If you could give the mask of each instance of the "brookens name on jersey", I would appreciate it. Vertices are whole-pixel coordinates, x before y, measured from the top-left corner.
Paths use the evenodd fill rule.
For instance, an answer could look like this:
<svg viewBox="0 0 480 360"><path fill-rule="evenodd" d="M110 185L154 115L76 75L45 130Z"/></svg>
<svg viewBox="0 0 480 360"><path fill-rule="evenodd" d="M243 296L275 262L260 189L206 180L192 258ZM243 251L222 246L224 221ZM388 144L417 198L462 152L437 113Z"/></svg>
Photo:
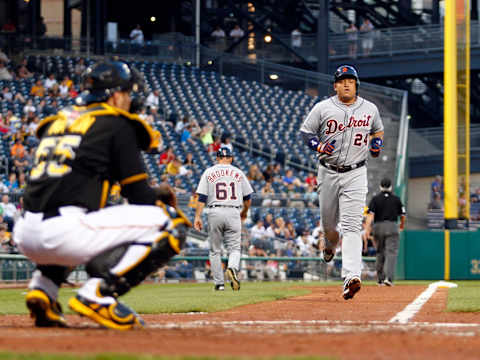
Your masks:
<svg viewBox="0 0 480 360"><path fill-rule="evenodd" d="M233 178L233 180L237 182L241 182L242 176L242 175L233 169L218 169L214 171L213 171L207 175L207 181L211 183L214 183L223 177L228 177L226 176Z"/></svg>

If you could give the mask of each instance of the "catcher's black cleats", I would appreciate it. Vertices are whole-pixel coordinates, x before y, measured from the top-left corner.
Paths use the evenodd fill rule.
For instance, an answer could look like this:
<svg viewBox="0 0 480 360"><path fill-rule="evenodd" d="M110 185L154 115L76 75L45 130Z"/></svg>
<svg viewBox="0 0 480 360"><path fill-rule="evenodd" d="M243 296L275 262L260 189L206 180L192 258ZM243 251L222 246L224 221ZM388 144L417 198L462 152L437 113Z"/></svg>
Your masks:
<svg viewBox="0 0 480 360"><path fill-rule="evenodd" d="M26 296L26 304L30 312L31 319L34 319L35 326L40 327L67 327L66 321L62 312L61 305L56 301L51 300L45 292L39 289L33 289L28 292Z"/></svg>
<svg viewBox="0 0 480 360"><path fill-rule="evenodd" d="M79 295L72 297L69 301L69 307L78 314L85 316L105 327L118 330L129 330L133 328L135 324L136 324L143 328L145 324L142 318L134 311L127 306L121 303L116 301L110 304L101 304L90 301Z"/></svg>
<svg viewBox="0 0 480 360"><path fill-rule="evenodd" d="M323 258L326 263L330 262L334 258L335 254L334 250L326 249L324 249L323 254Z"/></svg>
<svg viewBox="0 0 480 360"><path fill-rule="evenodd" d="M217 291L223 291L225 290L225 286L222 284L217 284L216 286L215 284L214 290Z"/></svg>
<svg viewBox="0 0 480 360"><path fill-rule="evenodd" d="M231 286L234 291L236 291L240 290L240 282L237 275L236 270L232 268L228 268L227 271L227 275L231 282Z"/></svg>
<svg viewBox="0 0 480 360"><path fill-rule="evenodd" d="M360 291L361 287L361 281L359 277L355 276L354 276L347 281L346 279L344 285L343 298L346 300L352 299L357 292Z"/></svg>

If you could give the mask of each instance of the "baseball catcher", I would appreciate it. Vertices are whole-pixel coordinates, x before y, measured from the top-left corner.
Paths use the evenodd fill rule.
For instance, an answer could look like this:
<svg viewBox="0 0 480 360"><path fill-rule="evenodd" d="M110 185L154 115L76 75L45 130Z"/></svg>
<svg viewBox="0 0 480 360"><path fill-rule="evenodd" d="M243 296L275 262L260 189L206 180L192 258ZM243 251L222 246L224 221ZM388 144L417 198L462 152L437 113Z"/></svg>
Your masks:
<svg viewBox="0 0 480 360"><path fill-rule="evenodd" d="M108 61L95 64L87 69L84 75L85 92L79 100L80 105L64 108L55 115L42 120L36 130L40 141L25 193L25 213L15 226L15 240L22 252L37 264L26 298L26 304L36 325L42 327L67 326L57 299L59 288L72 268L83 263L90 278L69 301L69 306L74 312L87 317L105 327L120 330L127 330L144 323L139 315L117 299L178 253L184 244L190 222L176 206L174 191L166 183L152 189L147 182L148 178L140 151L156 147L158 135L146 122L132 112L132 98L143 89L143 78L135 68L122 61ZM120 183L122 196L128 200L128 205L105 206L110 187L115 181Z"/></svg>

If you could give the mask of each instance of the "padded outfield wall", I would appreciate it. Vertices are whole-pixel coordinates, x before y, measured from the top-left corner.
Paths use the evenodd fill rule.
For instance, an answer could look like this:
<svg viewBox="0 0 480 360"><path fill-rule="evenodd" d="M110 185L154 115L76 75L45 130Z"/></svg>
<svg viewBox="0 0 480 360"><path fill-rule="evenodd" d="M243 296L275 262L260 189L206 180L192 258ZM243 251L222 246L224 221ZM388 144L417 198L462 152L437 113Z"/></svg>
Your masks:
<svg viewBox="0 0 480 360"><path fill-rule="evenodd" d="M448 280L480 280L480 230L476 231L443 231L421 230L407 230L402 233L398 260L397 265L397 278L408 280L439 280L443 279Z"/></svg>

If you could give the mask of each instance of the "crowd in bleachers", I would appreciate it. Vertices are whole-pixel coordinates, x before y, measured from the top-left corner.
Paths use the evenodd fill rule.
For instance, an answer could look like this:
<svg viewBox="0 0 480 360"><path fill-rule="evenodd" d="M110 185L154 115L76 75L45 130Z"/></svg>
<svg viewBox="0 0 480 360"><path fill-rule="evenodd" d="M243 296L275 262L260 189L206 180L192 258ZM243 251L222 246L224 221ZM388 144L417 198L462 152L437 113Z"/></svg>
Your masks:
<svg viewBox="0 0 480 360"><path fill-rule="evenodd" d="M241 120L233 119L231 114L227 114L214 103L210 104L201 99L197 105L188 104L184 96L178 97L176 91L187 91L178 87L172 90L168 72L184 77L180 66L145 63L137 64L144 73L147 80L147 91L145 95L145 107L140 111L140 116L161 132L163 141L158 151L144 155L153 185L164 180L173 185L179 194L192 195L202 171L213 162L216 151L221 147L230 147L234 152L237 165L245 171L259 194L264 197L258 205L271 206L283 206L314 207L318 201L315 190L315 175L301 171L285 168L268 157L255 156L239 148L233 149L232 134L241 135L243 140L251 136L247 129L258 142L263 142L258 129L252 129L251 121L247 121L242 111ZM2 193L10 195L17 212L11 216L5 216L3 220L7 227L7 234L11 232L15 220L21 212L21 194L25 185L27 175L32 165L34 154L38 141L34 135L40 119L56 113L59 108L73 104L76 97L83 90L80 81L81 74L92 61L78 57L28 56L12 60L0 51L0 131L1 135L0 152L2 159L2 182L0 186ZM230 84L216 74L198 73L194 77L210 82L207 78L212 78L226 89L226 93L239 89L238 80L232 78ZM113 203L121 201L118 189L114 187L110 198ZM223 99L223 104L241 112L238 104L229 104L232 99ZM273 146L281 140L277 136L264 140ZM261 104L252 104L259 112L268 106ZM293 154L300 156L298 143ZM248 90L249 84L241 84ZM281 108L273 108L278 113ZM273 111L269 107L267 114ZM214 116L218 112L220 119ZM298 214L303 219L304 214Z"/></svg>

